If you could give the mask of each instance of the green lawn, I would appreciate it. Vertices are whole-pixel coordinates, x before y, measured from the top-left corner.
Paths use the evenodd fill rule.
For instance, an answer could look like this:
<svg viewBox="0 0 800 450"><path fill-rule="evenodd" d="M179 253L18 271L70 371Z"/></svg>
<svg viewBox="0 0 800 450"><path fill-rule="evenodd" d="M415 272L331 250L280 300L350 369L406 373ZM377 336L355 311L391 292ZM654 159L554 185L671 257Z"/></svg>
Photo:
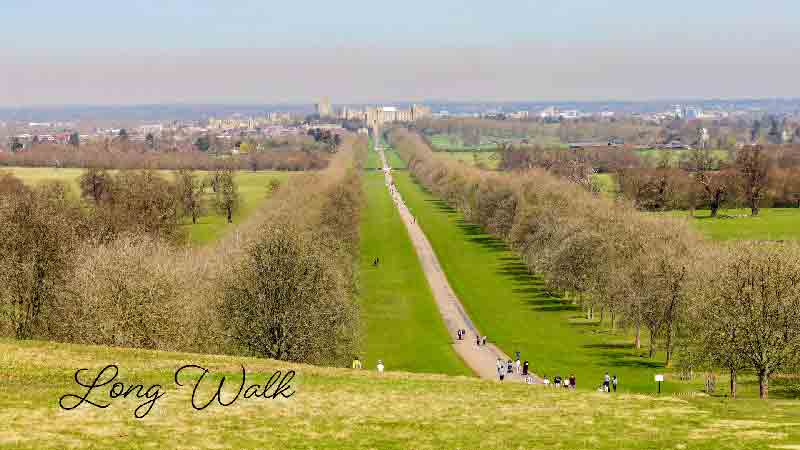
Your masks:
<svg viewBox="0 0 800 450"><path fill-rule="evenodd" d="M689 219L691 224L701 231L708 237L715 240L800 240L800 209L794 208L763 208L758 217L752 217L750 209L731 209L719 210L717 218L710 218L710 211L704 210L695 211L694 218ZM687 217L689 213L685 211L677 211L670 214Z"/></svg>
<svg viewBox="0 0 800 450"><path fill-rule="evenodd" d="M636 151L642 160L648 159L655 163L666 157L669 161L671 166L677 166L680 161L688 157L690 150L680 149L640 149ZM725 161L728 159L728 152L724 150L711 150L711 154L715 159Z"/></svg>
<svg viewBox="0 0 800 450"><path fill-rule="evenodd" d="M438 156L459 161L469 165L478 165L478 162L488 169L496 169L500 161L500 153L489 151L467 152L451 152L441 151L434 154Z"/></svg>
<svg viewBox="0 0 800 450"><path fill-rule="evenodd" d="M236 176L236 180L242 201L239 211L235 214L234 223L244 220L259 204L267 194L270 180L277 179L283 182L290 176L290 172L268 171L239 171ZM215 241L229 229L225 216L214 211L211 205L213 194L208 187L206 197L207 214L199 218L197 224L191 224L191 220L186 221L185 226L189 228L189 239L192 244L200 245ZM36 184L49 180L54 180L69 183L77 194L78 191L78 179L84 173L83 169L64 168L60 169L50 168L15 168L0 168L0 171L8 171L19 177L26 183ZM167 177L173 176L171 171L158 171ZM197 176L206 177L208 172L198 171Z"/></svg>
<svg viewBox="0 0 800 450"><path fill-rule="evenodd" d="M500 138L491 138L483 135L480 139L480 143L477 147L473 146L467 146L459 135L437 134L429 137L435 149L451 149L464 150L466 151L476 149L493 149L497 147L497 144L492 141L504 140Z"/></svg>
<svg viewBox="0 0 800 450"><path fill-rule="evenodd" d="M364 324L362 360L366 361L368 367L374 368L377 360L382 359L388 368L395 370L466 375L470 373L452 348L452 341L442 321L414 249L403 224L386 188L382 172L370 172L363 175L367 201L361 217L361 267L359 275L361 315ZM372 265L374 258L381 258L378 268Z"/></svg>
<svg viewBox="0 0 800 450"><path fill-rule="evenodd" d="M642 356L646 350L635 351L628 336L611 333L594 323L587 323L580 311L567 302L548 296L539 277L530 275L518 257L507 249L503 243L481 232L478 227L463 222L461 215L427 193L406 174L400 173L395 177L397 185L431 242L451 284L479 329L508 354L521 351L523 359L529 360L533 371L539 375L564 376L575 373L580 387L594 389L600 384L605 371L618 375L621 389L627 391L650 392L655 390L654 375L665 372L661 359L651 360ZM670 381L665 387L668 391L682 390L687 387Z"/></svg>
<svg viewBox="0 0 800 450"><path fill-rule="evenodd" d="M656 391L654 375L665 374L668 380L662 387L665 392L700 391L704 382L700 373L692 382L683 382L663 364L663 353L657 352L655 360L647 357L648 335L643 329L641 350L634 349L632 336L622 331L612 332L606 322L602 327L597 320L590 322L585 319L585 314L567 301L547 295L540 276L530 275L518 256L507 249L503 242L483 233L478 227L464 222L461 215L427 192L406 173L397 173L394 179L431 243L451 284L478 328L509 355L519 350L536 374L550 376L575 374L580 388L597 389L606 371L619 377L621 390L628 392L652 393ZM800 398L800 378L772 380L770 395L785 398ZM754 374L742 373L739 380L739 396L757 397L758 391ZM727 378L723 373L719 379L718 395L727 395Z"/></svg>
<svg viewBox="0 0 800 450"><path fill-rule="evenodd" d="M573 392L470 378L392 372L392 365L381 377L372 370L358 371L317 367L261 359L138 350L0 339L0 448L20 450L62 449L66 448L167 449L236 448L285 449L594 449L603 450L642 449L741 450L797 449L800 444L800 409L798 402L661 397ZM247 370L247 384L264 384L274 370L296 370L288 399L240 398L225 408L216 403L199 412L191 407L192 388L199 371L181 373L182 388L174 383L176 369L188 364L198 365L210 371L198 392L197 402L202 404L209 400L222 376L226 377L223 399L230 402L241 383L241 366ZM64 395L84 395L88 389L79 387L73 378L78 368L90 369L79 378L88 384L108 363L119 366L118 379L126 388L139 383L146 389L157 383L162 396L143 419L134 418L134 410L148 399L136 399L136 390L126 398L109 399L110 384L93 391L87 399L99 404L111 404L106 410L84 404L72 410L61 410L58 403ZM75 406L76 399L67 397L65 406Z"/></svg>

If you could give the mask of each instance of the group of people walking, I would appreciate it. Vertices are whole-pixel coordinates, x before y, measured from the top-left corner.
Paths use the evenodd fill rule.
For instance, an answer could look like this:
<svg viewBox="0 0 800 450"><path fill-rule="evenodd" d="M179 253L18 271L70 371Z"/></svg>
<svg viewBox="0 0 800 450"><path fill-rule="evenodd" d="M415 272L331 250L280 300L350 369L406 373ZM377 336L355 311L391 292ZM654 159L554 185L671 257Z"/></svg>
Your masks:
<svg viewBox="0 0 800 450"><path fill-rule="evenodd" d="M504 362L501 358L497 358L496 365L499 380L503 381L506 376L515 375L525 377L525 381L529 384L533 384L533 379L529 372L529 363L527 360L522 363L520 357L520 352L516 352L515 357L515 361L510 360L510 359Z"/></svg>
<svg viewBox="0 0 800 450"><path fill-rule="evenodd" d="M606 372L603 379L603 384L597 391L604 392L616 392L618 384L618 379L617 375L609 376L609 372Z"/></svg>
<svg viewBox="0 0 800 450"><path fill-rule="evenodd" d="M543 379L543 384L547 387L558 387L572 389L576 389L577 385L576 376L573 374L563 379L560 375L556 375L551 382L551 381L546 374Z"/></svg>

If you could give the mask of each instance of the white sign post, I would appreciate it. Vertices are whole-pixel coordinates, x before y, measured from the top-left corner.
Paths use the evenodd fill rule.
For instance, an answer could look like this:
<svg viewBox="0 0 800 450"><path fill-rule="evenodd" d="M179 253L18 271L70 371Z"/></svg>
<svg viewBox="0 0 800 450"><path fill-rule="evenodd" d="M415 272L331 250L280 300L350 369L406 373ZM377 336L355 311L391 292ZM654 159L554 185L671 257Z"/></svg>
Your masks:
<svg viewBox="0 0 800 450"><path fill-rule="evenodd" d="M664 375L662 375L658 374L660 375L655 375L655 380L658 384L658 392L660 395L661 391L661 384L664 380Z"/></svg>

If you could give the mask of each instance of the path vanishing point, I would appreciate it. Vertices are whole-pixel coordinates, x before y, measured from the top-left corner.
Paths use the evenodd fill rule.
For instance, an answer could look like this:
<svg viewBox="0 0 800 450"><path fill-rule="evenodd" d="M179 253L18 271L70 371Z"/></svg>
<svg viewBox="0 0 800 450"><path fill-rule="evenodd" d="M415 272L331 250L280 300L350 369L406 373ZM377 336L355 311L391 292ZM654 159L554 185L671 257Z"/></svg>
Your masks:
<svg viewBox="0 0 800 450"><path fill-rule="evenodd" d="M471 370L482 378L498 380L496 362L499 357L505 364L511 358L489 341L485 346L476 346L476 336L483 336L470 319L463 306L451 287L432 247L424 233L405 204L400 194L394 187L391 169L382 149L376 149L381 159L387 187L405 225L433 294L436 303L452 341L453 348ZM524 378L516 374L507 374L506 380L514 382L523 382ZM467 334L461 342L455 338L459 329L467 330ZM534 374L530 374L536 384L541 382Z"/></svg>

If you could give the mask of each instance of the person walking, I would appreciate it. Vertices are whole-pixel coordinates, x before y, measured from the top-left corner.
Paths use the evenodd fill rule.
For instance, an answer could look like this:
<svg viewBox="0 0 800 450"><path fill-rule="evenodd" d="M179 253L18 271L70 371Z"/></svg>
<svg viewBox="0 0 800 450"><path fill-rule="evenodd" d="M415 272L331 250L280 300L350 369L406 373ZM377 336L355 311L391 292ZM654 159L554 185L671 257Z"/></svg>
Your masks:
<svg viewBox="0 0 800 450"><path fill-rule="evenodd" d="M615 374L612 379L613 392L615 392L617 391L618 379L616 375L617 374Z"/></svg>
<svg viewBox="0 0 800 450"><path fill-rule="evenodd" d="M571 374L569 380L569 384L571 389L576 389L576 376L573 374Z"/></svg>
<svg viewBox="0 0 800 450"><path fill-rule="evenodd" d="M546 386L544 387L549 387L550 381L546 374L543 378L543 384Z"/></svg>
<svg viewBox="0 0 800 450"><path fill-rule="evenodd" d="M383 360L378 360L377 369L377 370L379 374L383 374L385 367L382 361Z"/></svg>
<svg viewBox="0 0 800 450"><path fill-rule="evenodd" d="M518 356L515 363L515 372L517 375L521 375L521 362Z"/></svg>
<svg viewBox="0 0 800 450"><path fill-rule="evenodd" d="M611 379L608 373L609 372L606 372L603 379L603 388L605 392L610 392L610 381Z"/></svg>
<svg viewBox="0 0 800 450"><path fill-rule="evenodd" d="M362 369L362 364L358 356L356 356L353 361L352 364L352 368L355 369Z"/></svg>
<svg viewBox="0 0 800 450"><path fill-rule="evenodd" d="M478 348L481 344L481 340L480 336L477 336L476 334L476 346L478 346Z"/></svg>
<svg viewBox="0 0 800 450"><path fill-rule="evenodd" d="M504 380L505 372L503 363L501 359L497 358L496 366L498 374L499 380L502 382Z"/></svg>
<svg viewBox="0 0 800 450"><path fill-rule="evenodd" d="M528 375L529 369L529 362L526 360L523 365L523 375Z"/></svg>
<svg viewBox="0 0 800 450"><path fill-rule="evenodd" d="M507 372L508 374L512 374L513 372L513 362L509 359L507 362Z"/></svg>
<svg viewBox="0 0 800 450"><path fill-rule="evenodd" d="M487 342L487 336L483 336L482 341L482 345L484 345L485 346Z"/></svg>

